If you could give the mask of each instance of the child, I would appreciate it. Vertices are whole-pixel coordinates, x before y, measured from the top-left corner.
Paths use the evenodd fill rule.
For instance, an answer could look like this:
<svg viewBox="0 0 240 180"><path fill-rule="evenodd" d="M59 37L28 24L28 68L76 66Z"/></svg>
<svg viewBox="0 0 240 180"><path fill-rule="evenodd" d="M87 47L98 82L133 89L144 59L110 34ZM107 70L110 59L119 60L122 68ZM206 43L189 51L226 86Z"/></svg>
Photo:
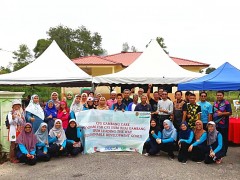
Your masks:
<svg viewBox="0 0 240 180"><path fill-rule="evenodd" d="M62 120L63 128L65 130L66 130L68 125L69 119L69 108L67 107L67 103L65 101L61 101L60 103L60 107L58 111L57 118Z"/></svg>
<svg viewBox="0 0 240 180"><path fill-rule="evenodd" d="M10 162L15 163L19 162L18 161L16 158L15 150L16 148L15 142L22 129L22 127L25 122L24 114L22 109L21 106L21 101L17 99L14 99L12 103L12 111L9 112L7 117L9 121L10 126L9 131L9 138L8 138L11 143L10 144Z"/></svg>
<svg viewBox="0 0 240 180"><path fill-rule="evenodd" d="M48 126L48 130L49 132L52 127L53 127L55 119L57 119L57 108L55 106L54 102L51 100L49 100L46 105L45 109L44 110L45 117L44 122L46 122Z"/></svg>

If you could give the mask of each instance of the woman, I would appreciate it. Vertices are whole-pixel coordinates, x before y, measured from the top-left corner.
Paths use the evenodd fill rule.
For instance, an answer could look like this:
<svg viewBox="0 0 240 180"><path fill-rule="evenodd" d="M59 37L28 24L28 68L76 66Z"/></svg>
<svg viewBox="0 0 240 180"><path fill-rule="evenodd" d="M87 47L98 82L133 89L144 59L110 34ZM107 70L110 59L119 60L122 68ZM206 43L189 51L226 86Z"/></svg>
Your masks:
<svg viewBox="0 0 240 180"><path fill-rule="evenodd" d="M204 163L208 164L216 162L218 164L220 164L224 155L223 146L223 139L221 133L219 133L216 129L216 125L213 121L209 121L207 125L208 131L207 139L207 143L209 150L208 148L208 153L206 155Z"/></svg>
<svg viewBox="0 0 240 180"><path fill-rule="evenodd" d="M60 107L58 111L57 118L62 120L63 129L66 130L68 125L69 119L69 114L70 116L69 111L69 110L67 106L67 103L65 101L61 101L60 103Z"/></svg>
<svg viewBox="0 0 240 180"><path fill-rule="evenodd" d="M58 110L60 106L59 96L57 92L52 92L51 96L51 100L52 100L54 104L57 109Z"/></svg>
<svg viewBox="0 0 240 180"><path fill-rule="evenodd" d="M94 102L93 100L95 108L97 109L97 107L99 103L99 99L98 98L94 98Z"/></svg>
<svg viewBox="0 0 240 180"><path fill-rule="evenodd" d="M10 142L10 151L9 155L10 159L10 162L15 163L19 162L18 161L16 158L15 149L16 149L16 145L15 143L16 139L22 130L22 128L25 122L24 114L22 109L21 106L21 101L17 99L14 99L12 103L12 110L8 113L7 117L9 122L10 128L9 126L9 131L8 138Z"/></svg>
<svg viewBox="0 0 240 180"><path fill-rule="evenodd" d="M70 119L76 119L76 118L75 114L83 110L83 105L79 102L81 102L81 95L79 94L77 94L74 99L72 104L70 108Z"/></svg>
<svg viewBox="0 0 240 180"><path fill-rule="evenodd" d="M35 133L44 119L44 112L39 103L39 99L38 95L34 94L35 95L32 95L30 102L25 111L26 111L26 121L31 123L33 128L33 132Z"/></svg>
<svg viewBox="0 0 240 180"><path fill-rule="evenodd" d="M192 142L194 135L193 131L188 128L188 126L187 122L182 122L180 126L179 139L178 143L179 147L178 161L184 163L182 164L186 164L187 162L187 160L189 156L188 149L190 145Z"/></svg>
<svg viewBox="0 0 240 180"><path fill-rule="evenodd" d="M97 107L98 110L109 110L109 107L107 106L105 97L100 97L98 106Z"/></svg>
<svg viewBox="0 0 240 180"><path fill-rule="evenodd" d="M83 105L87 103L87 99L88 97L87 93L82 93L81 98L80 104Z"/></svg>
<svg viewBox="0 0 240 180"><path fill-rule="evenodd" d="M191 159L196 162L199 163L204 160L205 156L205 153L207 149L206 138L207 140L207 134L205 130L204 129L203 124L201 120L197 120L195 123L196 127L195 125L194 136L194 140L193 144L190 145L188 150L191 154Z"/></svg>
<svg viewBox="0 0 240 180"><path fill-rule="evenodd" d="M47 124L43 122L44 123L41 123L36 133L35 134L37 138L38 141L36 145L36 154L37 160L44 161L49 161L50 159L50 154L48 152L48 135Z"/></svg>
<svg viewBox="0 0 240 180"><path fill-rule="evenodd" d="M74 96L73 92L69 91L66 93L66 97L67 107L70 108L74 98Z"/></svg>
<svg viewBox="0 0 240 180"><path fill-rule="evenodd" d="M44 122L46 122L48 126L48 130L49 132L52 127L53 127L55 119L57 119L57 109L53 101L51 100L49 100L46 105L45 109L44 110L45 118Z"/></svg>
<svg viewBox="0 0 240 180"><path fill-rule="evenodd" d="M161 135L162 135L159 127L158 127L155 119L151 119L150 124L149 137L145 143L144 146L146 149L146 154L144 154L145 156L152 155L156 155L159 151L159 149L157 141L160 139L161 139Z"/></svg>
<svg viewBox="0 0 240 180"><path fill-rule="evenodd" d="M87 99L87 103L83 105L83 110L96 109L94 104L93 99L92 97L88 97Z"/></svg>
<svg viewBox="0 0 240 180"><path fill-rule="evenodd" d="M83 151L82 145L80 139L82 136L82 134L79 127L77 127L77 123L76 123L75 119L71 119L69 122L66 132L67 142L67 152L73 156L75 156L79 153Z"/></svg>
<svg viewBox="0 0 240 180"><path fill-rule="evenodd" d="M66 149L66 137L65 132L62 126L62 121L60 119L56 119L54 125L54 127L50 130L49 135L49 154L50 152L51 156L55 156L58 157L60 155L64 155L66 152L65 147Z"/></svg>
<svg viewBox="0 0 240 180"><path fill-rule="evenodd" d="M21 163L25 163L31 165L35 165L36 163L36 154L35 156L36 148L37 139L36 137L33 133L32 125L30 123L26 123L24 126L24 128L21 132L19 136L17 138L16 143L18 144L17 157Z"/></svg>
<svg viewBox="0 0 240 180"><path fill-rule="evenodd" d="M173 152L174 148L174 144L177 138L177 133L175 128L170 120L166 119L163 123L164 128L162 132L162 139L158 139L157 142L159 145L159 149L168 153L169 159L172 160L174 159L174 154Z"/></svg>

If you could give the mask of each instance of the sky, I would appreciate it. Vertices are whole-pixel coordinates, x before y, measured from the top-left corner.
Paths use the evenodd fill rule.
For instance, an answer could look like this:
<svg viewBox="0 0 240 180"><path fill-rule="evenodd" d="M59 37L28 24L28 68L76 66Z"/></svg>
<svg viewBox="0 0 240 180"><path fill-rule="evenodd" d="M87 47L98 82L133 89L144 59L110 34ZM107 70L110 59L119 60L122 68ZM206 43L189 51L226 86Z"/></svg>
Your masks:
<svg viewBox="0 0 240 180"><path fill-rule="evenodd" d="M0 0L0 50L0 66L6 66L9 61L13 62L11 51L17 50L20 44L25 44L32 50L35 46L38 39L47 38L46 32L52 27L63 25L73 28L77 28L83 25L92 32L98 32L102 38L102 47L107 50L108 54L119 53L122 49L122 45L125 41L131 46L135 46L138 51L144 51L146 45L150 40L160 36L164 38L167 49L171 56L193 60L207 63L216 68L227 61L239 68L240 52L238 48L240 40L240 1L236 0L203 0L199 1L187 0L105 0L43 0L39 1L27 0Z"/></svg>

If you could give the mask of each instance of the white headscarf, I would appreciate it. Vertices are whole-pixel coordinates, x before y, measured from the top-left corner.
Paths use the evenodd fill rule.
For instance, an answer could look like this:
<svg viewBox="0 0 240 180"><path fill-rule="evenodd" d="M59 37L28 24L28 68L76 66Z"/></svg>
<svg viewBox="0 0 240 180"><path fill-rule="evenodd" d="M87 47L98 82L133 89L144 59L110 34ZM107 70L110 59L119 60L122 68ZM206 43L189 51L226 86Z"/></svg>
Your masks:
<svg viewBox="0 0 240 180"><path fill-rule="evenodd" d="M38 102L37 104L33 102L34 97L39 96L35 94L31 96L31 99L29 104L25 110L26 111L27 111L37 116L41 119L44 120L44 114L43 110Z"/></svg>
<svg viewBox="0 0 240 180"><path fill-rule="evenodd" d="M60 136L56 142L55 143L59 145L62 145L63 143L66 139L65 131L64 130L62 125L62 121L60 119L56 119L54 123L54 125L52 129L51 129L49 133L50 137L53 137L51 138L55 137L60 134ZM57 129L55 126L57 122L60 122L61 126L61 127Z"/></svg>
<svg viewBox="0 0 240 180"><path fill-rule="evenodd" d="M77 96L81 96L78 94L75 96L70 108L70 111L73 111L74 113L79 112L83 110L83 105L81 103L77 103L75 102L77 97Z"/></svg>
<svg viewBox="0 0 240 180"><path fill-rule="evenodd" d="M42 132L41 128L44 126L48 127L47 126L47 124L43 122L44 123L41 123L38 129L35 134L38 140L38 142L44 143L44 145L47 141L48 143L48 129L45 130L45 132Z"/></svg>

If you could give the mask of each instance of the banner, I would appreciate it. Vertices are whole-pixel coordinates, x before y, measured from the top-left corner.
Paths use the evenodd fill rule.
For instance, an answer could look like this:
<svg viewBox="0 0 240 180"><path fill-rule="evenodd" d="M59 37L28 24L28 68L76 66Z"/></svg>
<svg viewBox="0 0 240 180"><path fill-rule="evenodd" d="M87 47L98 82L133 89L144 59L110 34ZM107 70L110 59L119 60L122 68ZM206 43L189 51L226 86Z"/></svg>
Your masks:
<svg viewBox="0 0 240 180"><path fill-rule="evenodd" d="M84 153L104 152L109 151L134 151L142 153L143 146L149 135L150 119L150 112L135 112L129 111L121 112L123 111L103 110L93 110L82 111L76 114L76 120L78 124L82 127L82 131L84 135L83 143L84 145Z"/></svg>

